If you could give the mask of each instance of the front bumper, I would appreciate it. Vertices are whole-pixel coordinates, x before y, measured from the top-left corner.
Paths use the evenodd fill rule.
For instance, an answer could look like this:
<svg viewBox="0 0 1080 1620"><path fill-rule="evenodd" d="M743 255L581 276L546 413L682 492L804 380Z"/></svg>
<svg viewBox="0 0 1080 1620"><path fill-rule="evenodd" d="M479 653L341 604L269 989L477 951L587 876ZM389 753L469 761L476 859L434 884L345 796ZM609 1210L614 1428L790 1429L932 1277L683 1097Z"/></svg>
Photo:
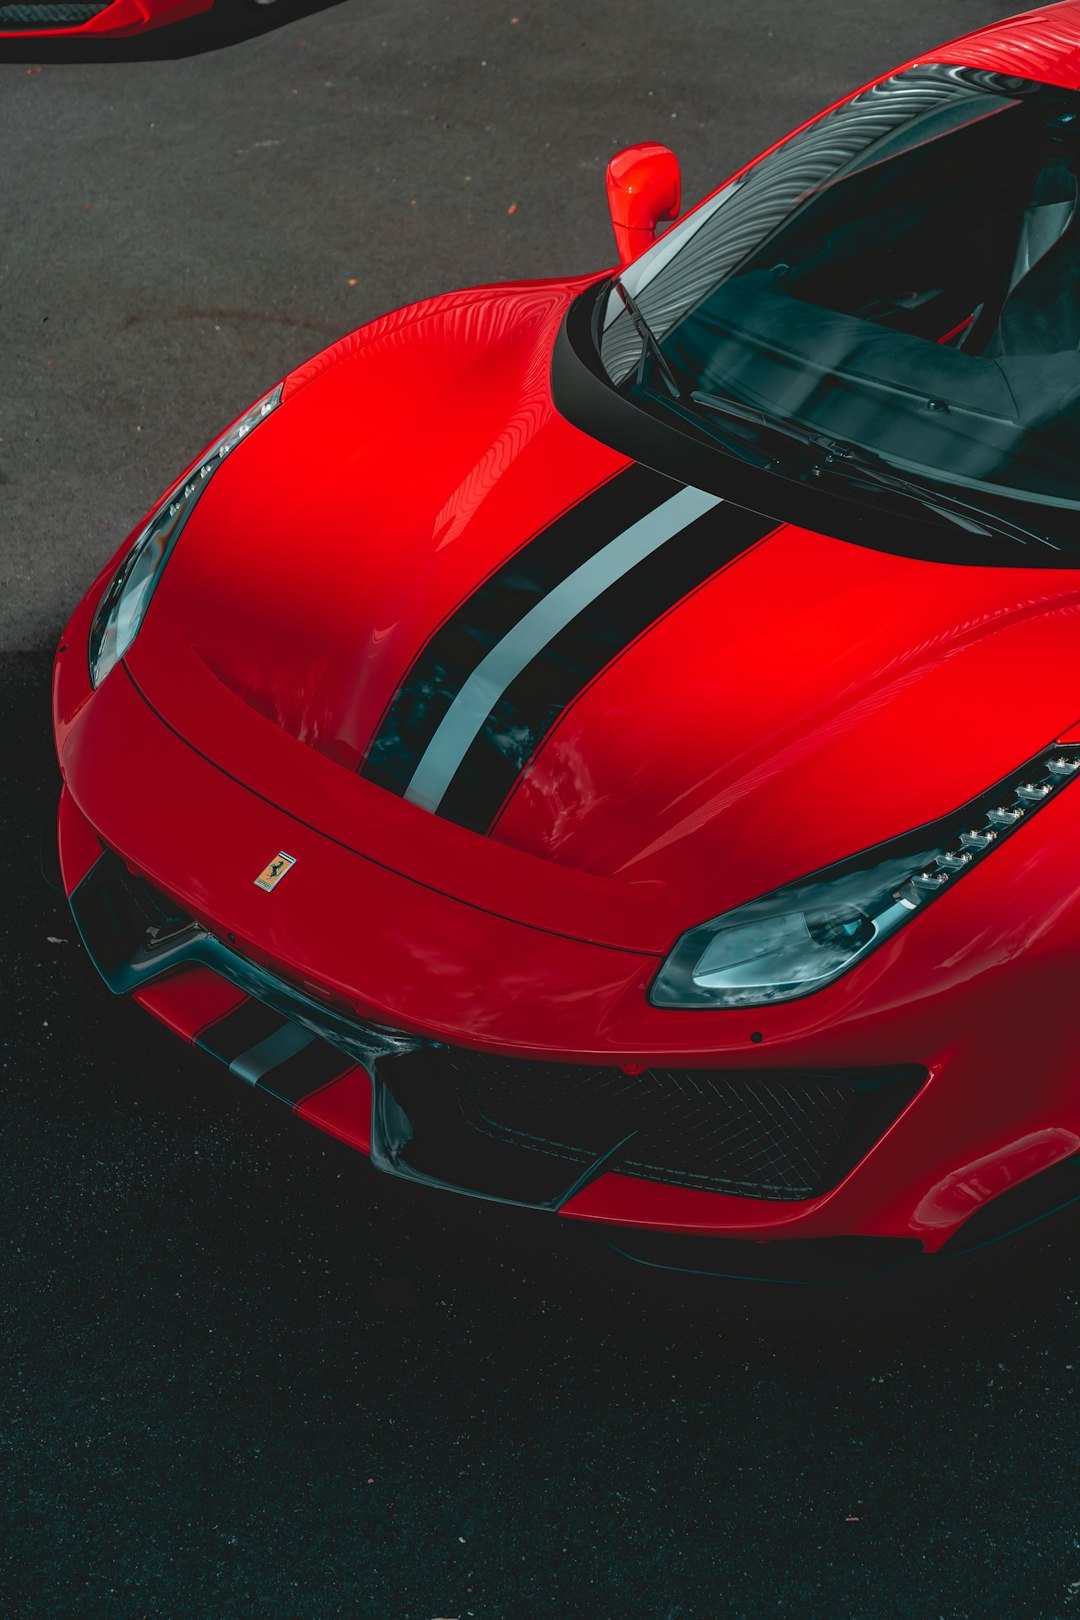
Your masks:
<svg viewBox="0 0 1080 1620"><path fill-rule="evenodd" d="M559 1212L603 1172L777 1202L801 1202L833 1189L860 1160L927 1080L919 1068L837 1073L684 1069L529 1061L458 1048L352 1017L245 957L130 873L118 856L105 851L74 890L69 901L82 941L110 989L137 999L223 1061L236 1076L301 1109L320 1090L346 1080L362 1109L368 1081L372 1089L368 1147L374 1164L389 1173L473 1196Z"/></svg>
<svg viewBox="0 0 1080 1620"><path fill-rule="evenodd" d="M85 604L58 659L55 694L58 749L66 782L59 821L65 892L74 896L107 850L193 921L180 957L176 939L111 963L93 946L114 986L310 1121L371 1155L378 1166L412 1179L539 1207L610 1229L687 1235L801 1245L871 1238L938 1250L983 1206L1080 1152L1080 1117L1072 1047L1060 1010L1080 943L1075 909L1062 909L1060 863L1054 841L1014 839L995 856L994 881L1010 926L1004 949L988 953L978 873L857 975L806 1001L747 1015L670 1014L648 1008L645 991L659 963L657 957L558 935L468 905L388 868L286 813L202 757L160 719L122 665L92 696L85 677ZM436 1082L419 1071L446 1050L490 1059L630 1076L670 1069L707 1079L719 1070L768 1085L793 1073L860 1079L868 1070L928 1074L925 1084L895 1091L864 1156L800 1194L745 1196L717 1182L657 1178L620 1137L568 1141L563 1176L516 1198L505 1167L530 1150L503 1134L499 1173L458 1156ZM1080 795L1070 794L1041 813L1045 828L1060 820L1066 841L1080 834ZM255 888L254 875L282 848L298 862L272 896ZM970 961L972 939L984 950L977 969ZM1031 917L1055 917L1053 934Z"/></svg>
<svg viewBox="0 0 1080 1620"><path fill-rule="evenodd" d="M483 1058L344 1015L253 962L174 909L106 850L69 897L74 921L94 964L114 994L129 994L171 1029L226 1066L232 1075L287 1106L299 1117L369 1155L377 1169L442 1190L573 1216L575 1199L600 1176L635 1168L686 1185L686 1173L640 1161L651 1120L633 1105L633 1092L657 1076L624 1077L612 1070L562 1070L574 1076L570 1097L551 1094L551 1065L496 1060L502 1071L482 1097L460 1083L460 1071ZM647 1266L708 1276L804 1284L853 1282L894 1269L924 1250L916 1238L859 1236L757 1242L624 1228L607 1242L619 1255ZM986 1203L955 1232L939 1253L963 1253L983 1246L1080 1200L1080 1155L1071 1155ZM861 1160L865 1148L926 1080L923 1071L817 1078L834 1086L849 1081L859 1101L831 1163L833 1181ZM514 1070L533 1110L561 1106L564 1135L606 1129L610 1140L585 1151L514 1125L514 1087L505 1083ZM720 1134L722 1150L746 1153L747 1121L733 1121L729 1099ZM615 1110L581 1107L582 1083L600 1082L606 1101L620 1078ZM59 813L68 841L90 835L65 797ZM678 1157L677 1133L653 1130L652 1153ZM764 1151L775 1166L778 1141L763 1142L759 1118L757 1157ZM773 1104L782 1087L774 1075L768 1091ZM708 1099L715 1115L719 1095L714 1087ZM805 1076L799 1103L806 1104Z"/></svg>

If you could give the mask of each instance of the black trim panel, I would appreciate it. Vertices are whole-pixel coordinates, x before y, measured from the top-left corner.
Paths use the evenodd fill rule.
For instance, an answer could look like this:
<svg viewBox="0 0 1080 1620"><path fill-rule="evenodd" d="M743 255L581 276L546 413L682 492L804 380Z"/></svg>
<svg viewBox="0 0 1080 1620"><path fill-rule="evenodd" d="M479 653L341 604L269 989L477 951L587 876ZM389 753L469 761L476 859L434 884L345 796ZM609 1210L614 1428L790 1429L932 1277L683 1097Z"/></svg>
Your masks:
<svg viewBox="0 0 1080 1620"><path fill-rule="evenodd" d="M260 1088L295 1108L301 1101L352 1071L358 1065L345 1054L323 1041L316 1039L302 1051L289 1058L258 1081Z"/></svg>
<svg viewBox="0 0 1080 1620"><path fill-rule="evenodd" d="M552 351L551 386L555 407L573 425L603 443L674 478L790 524L893 555L957 565L1063 569L1077 566L1066 553L1037 545L1022 547L1013 542L966 533L957 525L905 500L895 505L883 490L864 491L846 483L843 496L813 478L802 480L742 460L688 420L666 412L655 414L614 387L603 373L593 335L594 312L611 278L602 278L585 290L570 308L557 335ZM1006 513L1022 523L1027 509L1023 502L1013 502Z"/></svg>
<svg viewBox="0 0 1080 1620"><path fill-rule="evenodd" d="M228 1066L249 1050L286 1027L288 1021L263 1003L251 998L199 1033L195 1041L196 1045Z"/></svg>

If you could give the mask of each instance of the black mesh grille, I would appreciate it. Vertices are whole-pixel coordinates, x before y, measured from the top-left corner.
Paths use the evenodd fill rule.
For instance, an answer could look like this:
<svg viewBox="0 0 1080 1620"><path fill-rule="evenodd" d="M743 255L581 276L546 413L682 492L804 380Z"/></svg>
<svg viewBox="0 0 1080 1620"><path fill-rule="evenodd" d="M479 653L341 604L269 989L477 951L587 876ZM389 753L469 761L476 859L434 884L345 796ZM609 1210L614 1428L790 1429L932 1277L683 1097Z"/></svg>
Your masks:
<svg viewBox="0 0 1080 1620"><path fill-rule="evenodd" d="M111 0L53 0L38 0L38 3L0 3L0 28L43 29L79 26L89 21L107 7Z"/></svg>
<svg viewBox="0 0 1080 1620"><path fill-rule="evenodd" d="M566 1186L574 1179L573 1166L587 1167L622 1143L609 1167L653 1180L748 1197L785 1201L806 1199L832 1187L873 1143L926 1077L918 1068L857 1072L731 1071L658 1068L631 1075L620 1068L520 1061L449 1048L393 1060L383 1072L422 1135L428 1098L443 1118L451 1092L462 1120L475 1133L520 1155L522 1148L563 1166L552 1174Z"/></svg>

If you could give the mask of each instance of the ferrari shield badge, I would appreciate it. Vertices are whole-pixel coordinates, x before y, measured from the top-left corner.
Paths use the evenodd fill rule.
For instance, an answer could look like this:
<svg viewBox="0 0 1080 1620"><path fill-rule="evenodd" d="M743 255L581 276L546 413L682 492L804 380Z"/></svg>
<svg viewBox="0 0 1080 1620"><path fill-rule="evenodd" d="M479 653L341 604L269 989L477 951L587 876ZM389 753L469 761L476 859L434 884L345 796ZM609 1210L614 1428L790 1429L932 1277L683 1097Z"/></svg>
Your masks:
<svg viewBox="0 0 1080 1620"><path fill-rule="evenodd" d="M263 890L272 891L287 873L295 863L295 858L284 852L279 852L265 867L255 880L255 884Z"/></svg>

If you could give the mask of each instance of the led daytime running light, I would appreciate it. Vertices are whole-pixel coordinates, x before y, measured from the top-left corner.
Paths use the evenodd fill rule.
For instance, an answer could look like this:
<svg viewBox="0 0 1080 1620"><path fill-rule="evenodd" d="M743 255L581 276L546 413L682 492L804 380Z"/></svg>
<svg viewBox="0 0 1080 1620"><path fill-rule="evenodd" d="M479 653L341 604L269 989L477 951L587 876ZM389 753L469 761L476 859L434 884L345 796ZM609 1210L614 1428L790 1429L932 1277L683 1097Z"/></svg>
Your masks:
<svg viewBox="0 0 1080 1620"><path fill-rule="evenodd" d="M935 859L894 892L894 897L909 910L918 910L953 877L961 874L988 854L1001 839L1080 770L1080 749L1066 752L1058 751L1041 762L1045 775L1033 778L1030 766L1026 767L1010 798L988 810L982 821L958 835L959 848L946 848Z"/></svg>
<svg viewBox="0 0 1080 1620"><path fill-rule="evenodd" d="M91 682L96 689L128 650L140 628L156 584L188 517L207 483L225 459L280 403L281 384L256 403L206 451L198 466L163 501L130 548L97 607L89 636L88 653Z"/></svg>
<svg viewBox="0 0 1080 1620"><path fill-rule="evenodd" d="M654 1005L669 1007L751 1007L793 1000L811 993L840 977L974 868L1080 772L1080 746L1057 745L953 815L750 902L684 934L658 974L649 994Z"/></svg>

